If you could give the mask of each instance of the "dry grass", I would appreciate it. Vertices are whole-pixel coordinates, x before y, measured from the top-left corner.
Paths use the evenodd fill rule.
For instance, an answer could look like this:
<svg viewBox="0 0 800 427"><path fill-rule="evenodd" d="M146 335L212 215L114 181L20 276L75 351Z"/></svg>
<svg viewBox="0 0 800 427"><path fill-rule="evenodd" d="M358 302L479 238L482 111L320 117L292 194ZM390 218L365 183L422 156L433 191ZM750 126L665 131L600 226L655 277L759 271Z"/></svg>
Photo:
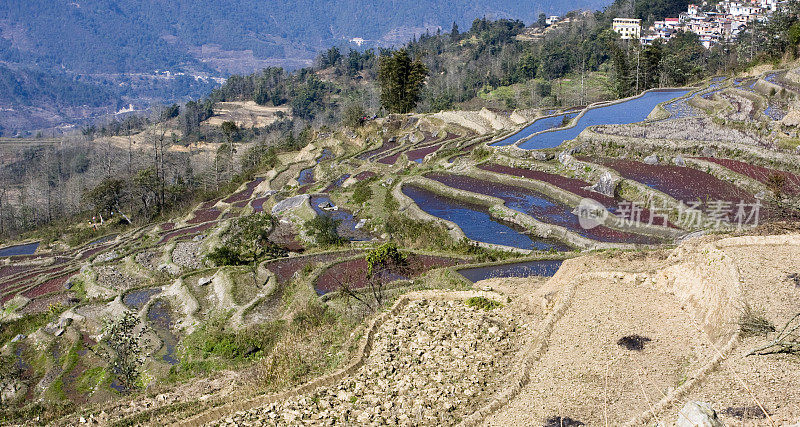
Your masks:
<svg viewBox="0 0 800 427"><path fill-rule="evenodd" d="M775 327L766 317L766 311L762 308L754 308L749 302L744 302L741 311L738 321L740 332L742 337L765 336L769 333L775 331Z"/></svg>

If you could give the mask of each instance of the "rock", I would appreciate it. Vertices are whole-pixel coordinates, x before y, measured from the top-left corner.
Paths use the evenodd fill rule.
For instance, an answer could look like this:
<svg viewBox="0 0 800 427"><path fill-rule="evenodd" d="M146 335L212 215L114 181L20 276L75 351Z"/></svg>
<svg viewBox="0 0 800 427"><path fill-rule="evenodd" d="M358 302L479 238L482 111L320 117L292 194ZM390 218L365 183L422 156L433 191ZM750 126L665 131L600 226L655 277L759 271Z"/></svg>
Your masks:
<svg viewBox="0 0 800 427"><path fill-rule="evenodd" d="M27 338L27 336L23 334L19 334L12 338L13 339L9 342L14 343L23 340Z"/></svg>
<svg viewBox="0 0 800 427"><path fill-rule="evenodd" d="M353 227L356 229L360 229L364 227L367 221L365 218L364 219L360 219L358 223Z"/></svg>
<svg viewBox="0 0 800 427"><path fill-rule="evenodd" d="M94 259L93 263L100 263L110 261L118 257L118 256L117 252L113 250L99 255Z"/></svg>
<svg viewBox="0 0 800 427"><path fill-rule="evenodd" d="M389 319L376 331L373 347L366 361L358 370L331 384L319 387L310 394L294 396L253 409L236 413L212 425L281 425L283 420L295 424L332 425L336 424L355 425L398 424L407 425L454 425L481 403L481 395L490 395L503 387L502 379L509 373L523 340L515 334L512 313L499 310L482 310L470 308L462 301L414 301Z"/></svg>
<svg viewBox="0 0 800 427"><path fill-rule="evenodd" d="M70 290L74 285L74 284L71 277L64 283L63 288L67 290Z"/></svg>
<svg viewBox="0 0 800 427"><path fill-rule="evenodd" d="M702 156L705 157L715 157L716 155L716 151L715 149L711 147L705 146L701 151Z"/></svg>
<svg viewBox="0 0 800 427"><path fill-rule="evenodd" d="M681 167L685 167L686 165L685 161L682 155L681 156L680 154L675 157L674 157L672 161L674 165Z"/></svg>
<svg viewBox="0 0 800 427"><path fill-rule="evenodd" d="M711 406L710 404L704 402L690 401L681 409L676 423L676 427L721 427L724 425L719 419L716 412Z"/></svg>
<svg viewBox="0 0 800 427"><path fill-rule="evenodd" d="M180 274L180 268L179 266L175 264L171 264L163 263L158 266L158 270L164 272L165 272L171 275L176 275Z"/></svg>
<svg viewBox="0 0 800 427"><path fill-rule="evenodd" d="M389 143L393 143L397 142L397 138L394 136L390 137L387 141Z"/></svg>
<svg viewBox="0 0 800 427"><path fill-rule="evenodd" d="M414 132L409 135L409 141L413 144L415 144L424 140L424 137Z"/></svg>
<svg viewBox="0 0 800 427"><path fill-rule="evenodd" d="M195 242L199 242L203 240L206 236L204 234L200 234L192 238L192 241Z"/></svg>
<svg viewBox="0 0 800 427"><path fill-rule="evenodd" d="M60 328L56 330L54 334L57 337L59 337L64 334L65 330L64 328Z"/></svg>
<svg viewBox="0 0 800 427"><path fill-rule="evenodd" d="M564 165L567 166L572 163L574 159L572 155L574 153L574 149L567 149L569 150L565 150L558 154L558 162Z"/></svg>
<svg viewBox="0 0 800 427"><path fill-rule="evenodd" d="M615 197L616 188L618 183L610 172L606 171L594 185L584 188L587 190L595 192L609 197Z"/></svg>
<svg viewBox="0 0 800 427"><path fill-rule="evenodd" d="M652 155L645 157L643 161L646 164L650 165L654 165L659 163L659 158L656 154L652 154Z"/></svg>
<svg viewBox="0 0 800 427"><path fill-rule="evenodd" d="M338 210L338 207L334 205L331 202L328 201L321 203L317 206L321 209L327 211L331 211Z"/></svg>
<svg viewBox="0 0 800 427"><path fill-rule="evenodd" d="M300 206L307 200L311 197L306 194L288 198L281 201L276 204L272 209L272 213L273 215L298 208Z"/></svg>
<svg viewBox="0 0 800 427"><path fill-rule="evenodd" d="M534 159L540 161L547 161L552 160L555 156L551 153L541 151L537 150L530 150L530 156Z"/></svg>
<svg viewBox="0 0 800 427"><path fill-rule="evenodd" d="M14 402L25 397L28 389L25 384L18 380L12 380L7 383L0 383L0 399L4 404Z"/></svg>
<svg viewBox="0 0 800 427"><path fill-rule="evenodd" d="M212 278L210 277L203 277L198 280L198 285L201 286L205 286L211 283L212 282Z"/></svg>

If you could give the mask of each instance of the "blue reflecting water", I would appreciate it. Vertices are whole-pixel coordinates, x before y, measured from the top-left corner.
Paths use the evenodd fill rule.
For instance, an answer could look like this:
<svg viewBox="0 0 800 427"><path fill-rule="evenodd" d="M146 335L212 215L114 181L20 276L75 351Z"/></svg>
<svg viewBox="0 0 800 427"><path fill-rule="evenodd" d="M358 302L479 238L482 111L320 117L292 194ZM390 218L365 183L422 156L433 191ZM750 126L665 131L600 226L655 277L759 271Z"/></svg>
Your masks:
<svg viewBox="0 0 800 427"><path fill-rule="evenodd" d="M20 255L33 255L37 250L40 243L38 242L28 244L12 246L0 249L0 257L6 257Z"/></svg>
<svg viewBox="0 0 800 427"><path fill-rule="evenodd" d="M127 306L133 309L138 310L142 308L152 297L158 294L162 291L160 288L148 288L131 291L123 296L123 303Z"/></svg>
<svg viewBox="0 0 800 427"><path fill-rule="evenodd" d="M559 269L563 261L561 260L542 260L538 261L530 261L515 263L492 266L470 268L457 270L464 277L474 283L483 280L491 278L523 277L538 276L552 277Z"/></svg>
<svg viewBox="0 0 800 427"><path fill-rule="evenodd" d="M573 213L573 208L562 204L548 198L543 194L524 188L493 182L480 180L469 176L431 173L424 176L453 188L488 195L502 199L507 207L522 213L529 215L542 222L562 226L584 237L598 241L643 244L653 244L658 243L658 239L611 229L604 226L600 226L587 229L581 226L578 216Z"/></svg>
<svg viewBox="0 0 800 427"><path fill-rule="evenodd" d="M771 119L777 121L783 119L786 113L779 108L773 105L769 105L764 111L764 114Z"/></svg>
<svg viewBox="0 0 800 427"><path fill-rule="evenodd" d="M322 153L320 157L316 159L316 163L320 163L323 161L329 160L334 158L335 157L331 149L326 147L322 151Z"/></svg>
<svg viewBox="0 0 800 427"><path fill-rule="evenodd" d="M579 113L574 112L551 117L546 117L535 120L532 124L523 129L519 132L509 136L502 140L490 145L493 146L505 146L513 144L522 139L541 131L561 127L564 122L565 117L571 120L573 118Z"/></svg>
<svg viewBox="0 0 800 427"><path fill-rule="evenodd" d="M369 240L373 237L363 229L356 229L359 220L352 215L349 211L341 208L337 210L324 210L319 205L328 203L335 206L328 196L320 195L311 197L309 201L315 212L319 215L328 216L341 222L337 230L341 236L347 238L352 241L364 241Z"/></svg>
<svg viewBox="0 0 800 427"><path fill-rule="evenodd" d="M178 343L178 339L171 330L171 327L173 322L170 310L170 306L167 302L160 300L156 300L151 306L147 314L147 318L150 322L157 335L162 339L164 346L164 353L161 359L171 365L175 365L180 361L177 359L176 348Z"/></svg>
<svg viewBox="0 0 800 427"><path fill-rule="evenodd" d="M314 176L314 172L313 168L302 169L297 179L299 185L301 186L315 182Z"/></svg>
<svg viewBox="0 0 800 427"><path fill-rule="evenodd" d="M612 124L629 124L645 120L656 105L679 97L687 94L690 90L680 89L648 92L637 98L620 103L588 110L578 121L575 127L542 133L520 144L520 148L527 149L537 149L557 147L566 141L573 139L585 129L590 126Z"/></svg>
<svg viewBox="0 0 800 427"><path fill-rule="evenodd" d="M404 194L413 199L422 210L432 215L452 222L458 225L467 237L475 241L508 246L524 249L548 250L552 249L565 250L564 246L537 240L533 240L528 236L518 232L506 225L492 219L488 213L478 210L480 208L429 191L415 186L404 186L402 190Z"/></svg>

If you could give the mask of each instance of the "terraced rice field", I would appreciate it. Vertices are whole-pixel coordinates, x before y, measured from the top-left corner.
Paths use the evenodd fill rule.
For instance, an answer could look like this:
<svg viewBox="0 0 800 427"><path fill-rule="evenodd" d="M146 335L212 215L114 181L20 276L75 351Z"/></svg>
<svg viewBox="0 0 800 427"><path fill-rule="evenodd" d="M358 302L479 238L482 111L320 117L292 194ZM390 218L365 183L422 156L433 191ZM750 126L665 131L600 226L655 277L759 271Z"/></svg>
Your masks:
<svg viewBox="0 0 800 427"><path fill-rule="evenodd" d="M772 175L782 175L785 179L785 184L784 191L789 194L800 194L800 176L787 172L755 165L740 161L722 158L708 157L698 157L699 160L715 163L739 174L749 177L762 183L767 183Z"/></svg>
<svg viewBox="0 0 800 427"><path fill-rule="evenodd" d="M323 272L316 281L314 286L318 294L323 294L337 290L344 284L352 289L360 289L369 285L367 277L367 264L365 258L359 258L355 260L346 261L336 264ZM464 261L452 258L426 255L413 254L408 256L407 265L398 269L393 273L387 274L381 277L381 282L385 284L394 281L414 278L432 269L451 266L455 265Z"/></svg>
<svg viewBox="0 0 800 427"><path fill-rule="evenodd" d="M587 230L581 226L578 216L573 213L573 208L559 203L540 193L519 187L481 180L466 176L436 173L438 174L426 174L427 178L435 180L449 187L471 192L492 196L504 200L506 206L510 208L531 216L539 221L564 227L584 237L598 241L607 242L644 244L656 244L660 241L654 238L612 229L604 226L598 226Z"/></svg>
<svg viewBox="0 0 800 427"><path fill-rule="evenodd" d="M450 221L458 225L469 239L480 242L502 245L528 250L568 250L565 245L540 239L534 239L513 227L500 222L491 217L485 208L458 201L415 186L405 185L402 189L403 193L414 201L425 212L436 217Z"/></svg>

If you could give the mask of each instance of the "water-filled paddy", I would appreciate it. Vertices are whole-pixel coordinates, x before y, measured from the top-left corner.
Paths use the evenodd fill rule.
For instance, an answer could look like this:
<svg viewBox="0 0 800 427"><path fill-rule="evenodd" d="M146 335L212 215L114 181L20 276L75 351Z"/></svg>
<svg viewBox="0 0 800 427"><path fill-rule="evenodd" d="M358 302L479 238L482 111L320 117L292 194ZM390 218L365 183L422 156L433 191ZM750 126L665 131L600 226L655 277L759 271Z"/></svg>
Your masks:
<svg viewBox="0 0 800 427"><path fill-rule="evenodd" d="M24 255L33 255L39 247L40 243L38 241L33 243L18 245L7 247L0 249L0 257L4 257Z"/></svg>
<svg viewBox="0 0 800 427"><path fill-rule="evenodd" d="M173 322L169 304L162 300L156 300L150 307L147 314L147 318L156 333L163 342L163 351L162 360L170 365L174 365L178 363L176 352L176 348L178 343L178 339L171 330L171 326Z"/></svg>
<svg viewBox="0 0 800 427"><path fill-rule="evenodd" d="M432 153L438 150L442 146L439 144L421 148L413 150L409 150L406 154L409 160L417 163L421 163L427 155Z"/></svg>
<svg viewBox="0 0 800 427"><path fill-rule="evenodd" d="M599 226L589 229L583 228L580 224L578 216L572 213L573 208L559 203L538 192L519 187L481 180L466 176L446 174L429 174L425 176L453 188L488 195L502 199L507 207L528 215L540 221L564 227L582 236L596 241L622 243L645 244L657 244L658 240L654 238L616 230L603 226Z"/></svg>
<svg viewBox="0 0 800 427"><path fill-rule="evenodd" d="M563 261L561 260L538 260L490 266L469 268L457 270L457 272L473 283L483 280L493 278L523 277L538 276L551 277L558 271Z"/></svg>
<svg viewBox="0 0 800 427"><path fill-rule="evenodd" d="M337 230L341 236L353 241L371 240L371 236L360 227L356 228L360 221L352 215L349 211L340 207L336 210L325 210L319 205L328 205L335 206L328 196L324 195L311 196L310 203L314 210L319 215L328 216L341 222Z"/></svg>
<svg viewBox="0 0 800 427"><path fill-rule="evenodd" d="M152 297L162 292L161 288L145 288L131 291L124 295L122 300L125 305L134 310L138 310L148 303Z"/></svg>
<svg viewBox="0 0 800 427"><path fill-rule="evenodd" d="M539 132L567 125L578 113L576 112L549 117L545 117L537 119L530 125L520 131L490 145L492 146L506 146L511 145L538 132Z"/></svg>
<svg viewBox="0 0 800 427"><path fill-rule="evenodd" d="M800 176L787 172L768 168L730 159L705 157L701 157L700 160L716 163L732 171L749 177L763 183L767 183L771 176L776 175L781 175L785 177L785 183L783 191L790 194L800 194Z"/></svg>
<svg viewBox="0 0 800 427"><path fill-rule="evenodd" d="M579 118L575 126L570 128L541 133L524 142L520 143L519 147L525 149L537 149L557 147L566 141L573 139L589 126L614 124L628 124L643 121L658 104L686 95L690 90L680 89L678 90L667 90L646 92L639 97L619 103L587 110L583 116Z"/></svg>
<svg viewBox="0 0 800 427"><path fill-rule="evenodd" d="M352 289L364 288L369 284L367 277L367 264L364 257L336 264L323 272L314 284L315 289L319 295L338 290L343 284ZM455 265L462 261L453 258L427 255L410 254L407 258L407 265L399 268L380 277L380 281L384 284L399 280L414 278L432 269Z"/></svg>
<svg viewBox="0 0 800 427"><path fill-rule="evenodd" d="M518 231L513 228L494 219L481 207L458 201L448 197L437 194L419 187L406 185L402 189L404 194L414 200L421 209L429 214L452 222L458 225L469 239L486 243L502 245L529 250L568 250L565 245L532 238Z"/></svg>

